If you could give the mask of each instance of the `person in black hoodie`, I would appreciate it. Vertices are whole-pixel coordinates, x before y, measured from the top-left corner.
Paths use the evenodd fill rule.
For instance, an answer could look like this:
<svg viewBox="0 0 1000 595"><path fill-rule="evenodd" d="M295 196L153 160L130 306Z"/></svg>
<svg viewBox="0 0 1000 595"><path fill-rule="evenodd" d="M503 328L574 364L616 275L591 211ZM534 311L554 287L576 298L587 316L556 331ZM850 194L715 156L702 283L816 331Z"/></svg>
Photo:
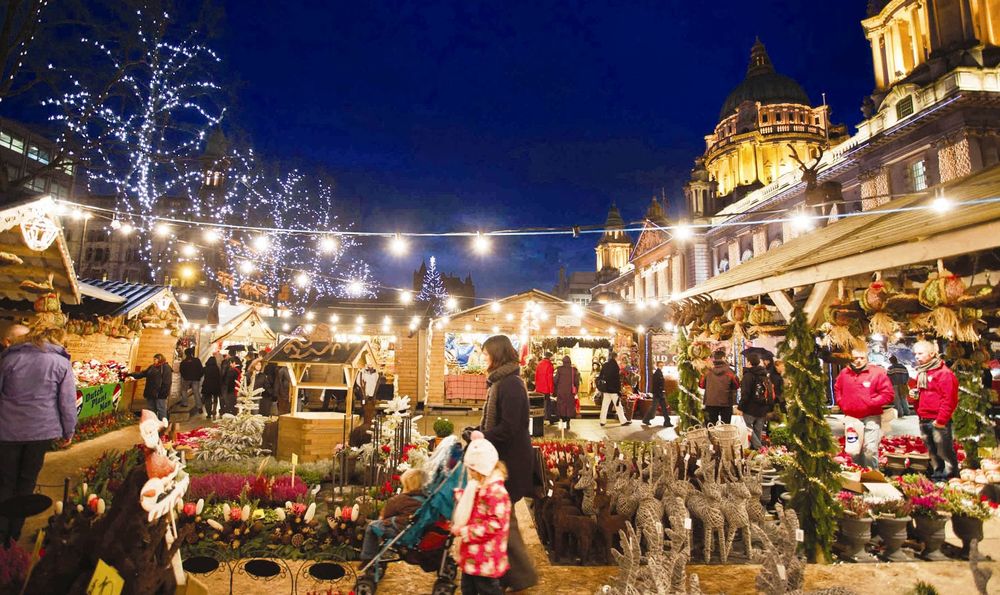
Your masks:
<svg viewBox="0 0 1000 595"><path fill-rule="evenodd" d="M762 362L765 368L768 372L768 376L774 389L775 400L776 404L780 409L782 413L786 412L786 406L783 395L783 378L776 366L774 355L770 352L765 352L762 356Z"/></svg>
<svg viewBox="0 0 1000 595"><path fill-rule="evenodd" d="M194 347L189 347L184 350L185 357L181 362L179 368L181 378L180 383L180 407L187 408L192 405L187 398L189 390L193 396L193 411L198 411L202 409L201 396L201 385L204 374L204 368L200 359L195 356Z"/></svg>
<svg viewBox="0 0 1000 595"><path fill-rule="evenodd" d="M657 364L651 378L650 389L652 397L652 403L642 423L647 426L651 425L652 418L656 415L658 409L662 408L664 420L663 427L671 427L670 415L668 406L666 402L664 393L665 389L665 383L662 369L666 362L661 359Z"/></svg>
<svg viewBox="0 0 1000 595"><path fill-rule="evenodd" d="M620 401L621 383L621 369L615 354L611 352L607 361L602 367L598 380L598 389L602 395L602 401L600 419L600 426L606 425L609 406L614 405L620 424L624 426L631 423L625 416L623 407Z"/></svg>
<svg viewBox="0 0 1000 595"><path fill-rule="evenodd" d="M201 389L204 405L205 413L208 419L214 419L218 414L218 410L221 392L221 372L217 357L213 355L208 358L203 370L204 374Z"/></svg>
<svg viewBox="0 0 1000 595"><path fill-rule="evenodd" d="M758 450L763 446L762 437L767 415L773 407L775 400L774 388L767 370L761 363L760 354L752 353L747 356L748 366L745 370L740 386L740 394L739 407L746 425L751 431L750 440L752 449Z"/></svg>
<svg viewBox="0 0 1000 595"><path fill-rule="evenodd" d="M237 383L242 372L242 363L235 350L230 350L229 355L221 364L221 371L220 414L236 414L236 401Z"/></svg>

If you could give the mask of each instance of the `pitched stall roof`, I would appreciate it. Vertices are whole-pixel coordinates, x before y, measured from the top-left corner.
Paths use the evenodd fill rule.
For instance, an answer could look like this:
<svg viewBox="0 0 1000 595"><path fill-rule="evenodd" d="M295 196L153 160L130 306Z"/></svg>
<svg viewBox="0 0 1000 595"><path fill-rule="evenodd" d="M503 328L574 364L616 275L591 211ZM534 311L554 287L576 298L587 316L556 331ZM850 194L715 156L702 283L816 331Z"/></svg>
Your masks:
<svg viewBox="0 0 1000 595"><path fill-rule="evenodd" d="M1000 198L1000 165L955 183L944 185L944 195L954 203L954 208L942 214L926 208L936 197L926 193L898 198L875 210L850 216L788 241L780 246L682 293L679 300L698 295L709 295L718 300L731 300L886 269L916 264L968 253L1000 247L1000 202L987 202Z"/></svg>
<svg viewBox="0 0 1000 595"><path fill-rule="evenodd" d="M45 282L49 273L53 275L53 287L64 304L78 304L81 299L72 260L69 254L61 227L51 245L43 251L35 251L28 248L22 235L21 225L40 215L54 219L55 203L49 196L40 198L34 197L10 204L0 210L0 251L12 254L21 259L24 263L0 267L0 298L16 301L33 301L37 296L20 288L20 283L26 280Z"/></svg>
<svg viewBox="0 0 1000 595"><path fill-rule="evenodd" d="M84 296L79 305L73 305L63 308L67 314L79 316L121 316L132 317L142 312L149 306L165 296L183 321L187 321L170 288L163 286L138 283L84 279L79 281ZM103 294L110 294L118 299L112 300L102 299Z"/></svg>
<svg viewBox="0 0 1000 595"><path fill-rule="evenodd" d="M538 289L533 289L495 300L500 305L527 299L533 299L539 302L564 306L569 310L574 304ZM589 317L602 321L602 324L612 324L626 331L635 332L635 329L618 319L607 316L588 308L581 306L583 309L581 317ZM492 301L484 304L445 316L434 318L432 322L448 317L452 322L487 310L491 307Z"/></svg>
<svg viewBox="0 0 1000 595"><path fill-rule="evenodd" d="M320 342L294 337L283 339L267 356L264 361L278 363L317 364L336 365L352 365L366 351L371 353L371 348L367 342L348 344L333 342Z"/></svg>

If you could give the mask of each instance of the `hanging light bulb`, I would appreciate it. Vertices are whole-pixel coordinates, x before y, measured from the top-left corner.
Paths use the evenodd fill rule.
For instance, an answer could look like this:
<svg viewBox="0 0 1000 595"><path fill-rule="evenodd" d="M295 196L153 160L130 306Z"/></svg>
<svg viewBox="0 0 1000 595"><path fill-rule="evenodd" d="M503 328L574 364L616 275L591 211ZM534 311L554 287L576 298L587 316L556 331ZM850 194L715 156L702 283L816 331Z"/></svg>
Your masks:
<svg viewBox="0 0 1000 595"><path fill-rule="evenodd" d="M488 235L484 235L480 232L477 233L473 240L473 248L475 252L482 255L489 252L491 245L491 241Z"/></svg>
<svg viewBox="0 0 1000 595"><path fill-rule="evenodd" d="M514 320L514 315L511 313L507 313L505 317L506 321L508 321L509 322Z"/></svg>
<svg viewBox="0 0 1000 595"><path fill-rule="evenodd" d="M247 275L251 274L254 270L254 265L251 261L247 260L242 260L239 265L239 269L242 274Z"/></svg>
<svg viewBox="0 0 1000 595"><path fill-rule="evenodd" d="M356 317L355 322L358 325L364 324L365 320L364 316L360 315Z"/></svg>
<svg viewBox="0 0 1000 595"><path fill-rule="evenodd" d="M797 212L792 218L792 226L799 231L806 231L812 228L813 222L812 218L806 212Z"/></svg>
<svg viewBox="0 0 1000 595"><path fill-rule="evenodd" d="M390 240L389 248L391 253L397 256L404 255L408 249L408 241L397 232Z"/></svg>
<svg viewBox="0 0 1000 595"><path fill-rule="evenodd" d="M335 237L330 235L324 235L320 240L319 245L321 252L326 253L330 253L335 251L338 247L338 243Z"/></svg>
<svg viewBox="0 0 1000 595"><path fill-rule="evenodd" d="M555 336L558 334L558 330L556 328L552 328L551 330L550 328L550 335Z"/></svg>
<svg viewBox="0 0 1000 595"><path fill-rule="evenodd" d="M949 211L953 206L951 201L943 196L938 196L940 197L935 198L931 205L934 210L939 213L945 213Z"/></svg>
<svg viewBox="0 0 1000 595"><path fill-rule="evenodd" d="M347 290L350 296L355 297L360 297L364 292L364 286L362 282L358 280L351 280L347 286Z"/></svg>
<svg viewBox="0 0 1000 595"><path fill-rule="evenodd" d="M491 303L490 308L492 312L497 313L501 311L501 305L496 301L495 301Z"/></svg>
<svg viewBox="0 0 1000 595"><path fill-rule="evenodd" d="M644 334L646 330L644 326L642 325L638 325L636 328L637 333L640 334Z"/></svg>
<svg viewBox="0 0 1000 595"><path fill-rule="evenodd" d="M411 291L405 291L400 292L400 302L405 305L407 305L411 303L413 299L413 295Z"/></svg>
<svg viewBox="0 0 1000 595"><path fill-rule="evenodd" d="M257 235L252 241L252 246L255 251L260 252L266 251L270 246L271 242L269 237L265 235Z"/></svg>
<svg viewBox="0 0 1000 595"><path fill-rule="evenodd" d="M186 257L190 258L197 255L197 249L193 245L189 244L184 244L181 248L181 254Z"/></svg>
<svg viewBox="0 0 1000 595"><path fill-rule="evenodd" d="M492 328L492 332L493 334L497 334L501 331L500 330L499 326L495 326L495 324Z"/></svg>
<svg viewBox="0 0 1000 595"><path fill-rule="evenodd" d="M310 282L310 278L308 274L304 272L301 272L296 275L295 281L297 285L301 288L305 288L309 286Z"/></svg>
<svg viewBox="0 0 1000 595"><path fill-rule="evenodd" d="M582 315L583 313L583 309L579 304L573 303L570 308L573 315L578 317Z"/></svg>
<svg viewBox="0 0 1000 595"><path fill-rule="evenodd" d="M447 309L452 311L458 309L458 304L457 299L453 297L449 297L446 301L445 305Z"/></svg>
<svg viewBox="0 0 1000 595"><path fill-rule="evenodd" d="M310 311L305 313L305 316L306 320L310 321L314 320L315 316L314 312Z"/></svg>
<svg viewBox="0 0 1000 595"><path fill-rule="evenodd" d="M120 224L119 230L123 235L127 236L131 234L134 230L133 225L127 222Z"/></svg>
<svg viewBox="0 0 1000 595"><path fill-rule="evenodd" d="M680 223L673 228L673 237L681 241L689 239L693 236L693 230L688 224L684 223Z"/></svg>
<svg viewBox="0 0 1000 595"><path fill-rule="evenodd" d="M181 278L187 280L193 278L195 273L194 270L191 266L184 266L180 268L180 274Z"/></svg>
<svg viewBox="0 0 1000 595"><path fill-rule="evenodd" d="M339 322L340 318L338 314L331 314L330 318L329 316L329 321L333 324L335 324Z"/></svg>
<svg viewBox="0 0 1000 595"><path fill-rule="evenodd" d="M206 297L201 297L199 300L199 304L202 305L208 305L209 303L209 299Z"/></svg>
<svg viewBox="0 0 1000 595"><path fill-rule="evenodd" d="M211 244L217 242L222 237L219 231L213 228L209 228L203 232L203 238L205 242Z"/></svg>
<svg viewBox="0 0 1000 595"><path fill-rule="evenodd" d="M158 223L155 228L155 234L159 237L164 238L168 237L171 233L171 229L169 225L165 223Z"/></svg>

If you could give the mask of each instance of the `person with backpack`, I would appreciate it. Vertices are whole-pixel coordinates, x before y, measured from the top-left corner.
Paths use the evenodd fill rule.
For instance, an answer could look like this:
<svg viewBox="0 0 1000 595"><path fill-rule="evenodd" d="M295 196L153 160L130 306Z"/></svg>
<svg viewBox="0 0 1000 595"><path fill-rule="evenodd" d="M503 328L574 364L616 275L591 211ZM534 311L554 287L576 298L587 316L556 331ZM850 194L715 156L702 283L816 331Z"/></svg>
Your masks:
<svg viewBox="0 0 1000 595"><path fill-rule="evenodd" d="M744 374L740 384L740 398L738 406L747 427L750 431L750 445L753 450L758 450L762 448L762 435L765 427L767 415L775 405L776 395L768 370L762 365L760 355L756 353L749 353L747 357L748 367L744 369Z"/></svg>
<svg viewBox="0 0 1000 595"><path fill-rule="evenodd" d="M836 405L840 408L844 415L859 421L863 428L863 438L860 452L851 456L856 464L873 469L878 469L878 450L881 437L881 423L883 408L892 404L895 394L892 384L887 374L881 367L869 365L867 349L852 349L852 362L840 372L834 384L834 394Z"/></svg>
<svg viewBox="0 0 1000 595"><path fill-rule="evenodd" d="M894 403L899 418L911 415L908 400L910 375L906 366L900 363L895 355L889 357L890 366L886 372L893 386L895 394Z"/></svg>
<svg viewBox="0 0 1000 595"><path fill-rule="evenodd" d="M726 352L722 349L718 349L713 352L713 367L707 370L699 382L699 387L705 390L704 397L706 420L709 424L721 422L727 424L731 423L733 406L736 402L736 392L741 387L735 373L725 360Z"/></svg>

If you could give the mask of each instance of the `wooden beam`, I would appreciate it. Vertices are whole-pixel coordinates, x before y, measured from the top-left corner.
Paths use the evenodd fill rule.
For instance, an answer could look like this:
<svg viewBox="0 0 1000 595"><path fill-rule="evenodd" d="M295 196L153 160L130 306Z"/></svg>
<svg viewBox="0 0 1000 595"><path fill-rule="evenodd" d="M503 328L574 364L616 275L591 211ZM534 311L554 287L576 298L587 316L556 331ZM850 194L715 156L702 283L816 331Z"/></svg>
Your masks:
<svg viewBox="0 0 1000 595"><path fill-rule="evenodd" d="M806 322L809 327L813 327L822 311L823 307L831 293L835 290L833 281L822 281L815 284L803 308L806 318Z"/></svg>
<svg viewBox="0 0 1000 595"><path fill-rule="evenodd" d="M794 310L794 306L786 293L780 290L778 291L773 291L768 293L769 296L786 321L790 321Z"/></svg>
<svg viewBox="0 0 1000 595"><path fill-rule="evenodd" d="M721 302L747 298L800 286L806 286L823 281L830 281L867 273L912 265L990 249L1000 248L1000 220L912 241L874 249L838 259L783 273L761 272L761 278L709 292L711 298ZM753 266L751 261L744 266Z"/></svg>

